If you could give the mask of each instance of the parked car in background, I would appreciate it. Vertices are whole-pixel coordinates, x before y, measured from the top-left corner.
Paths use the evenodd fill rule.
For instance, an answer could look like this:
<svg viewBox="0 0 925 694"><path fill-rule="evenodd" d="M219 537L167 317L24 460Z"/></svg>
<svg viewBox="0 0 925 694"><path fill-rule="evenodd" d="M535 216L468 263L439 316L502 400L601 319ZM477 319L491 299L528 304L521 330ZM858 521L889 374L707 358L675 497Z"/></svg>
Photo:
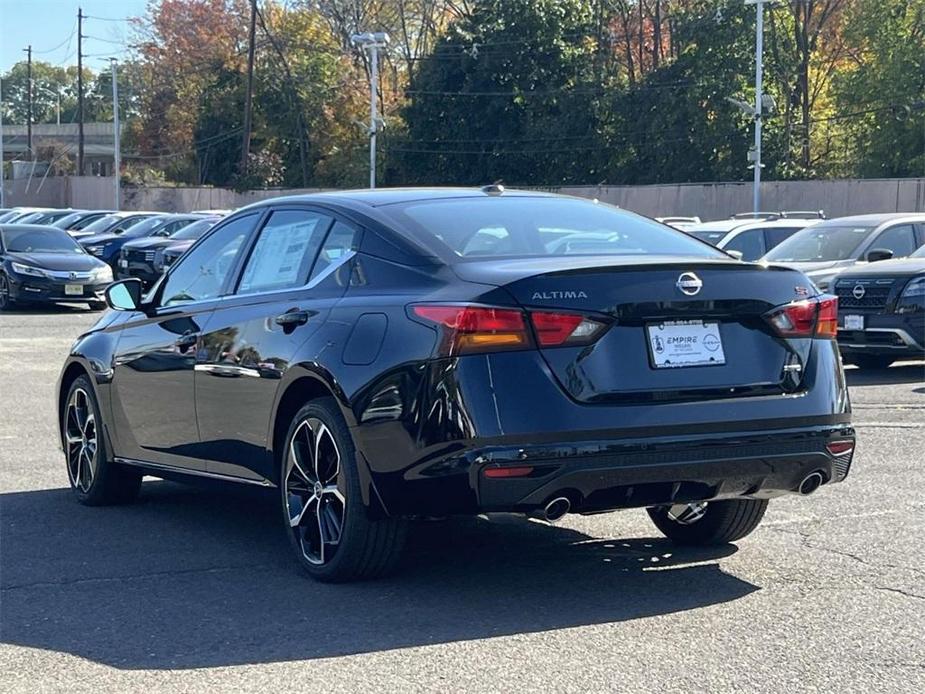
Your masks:
<svg viewBox="0 0 925 694"><path fill-rule="evenodd" d="M77 231L68 231L71 235L79 240L92 236L104 234L120 234L135 224L153 216L157 216L161 213L154 212L121 211L112 212L101 217Z"/></svg>
<svg viewBox="0 0 925 694"><path fill-rule="evenodd" d="M750 217L702 223L688 226L684 231L723 250L739 253L744 261L754 261L797 232L817 222L817 220L799 219L783 219L775 217L756 219Z"/></svg>
<svg viewBox="0 0 925 694"><path fill-rule="evenodd" d="M48 212L53 210L49 208L21 207L16 207L9 210L0 217L0 223L14 223L23 218L37 212Z"/></svg>
<svg viewBox="0 0 925 694"><path fill-rule="evenodd" d="M856 438L835 339L836 298L817 294L801 272L739 262L679 231L604 203L493 187L485 189L389 189L284 197L256 203L215 224L144 297L138 279L121 280L106 291L115 313L80 337L66 360L59 383L57 416L68 477L77 501L94 505L134 499L143 475L205 477L275 488L281 525L301 566L317 580L338 581L379 576L398 561L408 517L501 511L527 513L554 520L566 515L645 507L657 529L679 544L722 544L743 538L759 525L770 499L787 493L812 494L820 485L841 482L849 472ZM87 451L86 413L92 413L94 439L107 440Z"/></svg>
<svg viewBox="0 0 925 694"><path fill-rule="evenodd" d="M886 260L870 264L857 265L842 272L834 281L835 293L839 298L839 324L838 341L844 360L863 368L886 368L896 360L925 358L925 245L905 259Z"/></svg>
<svg viewBox="0 0 925 694"><path fill-rule="evenodd" d="M80 239L80 243L93 255L100 258L111 265L115 272L121 255L121 251L125 244L135 240L151 237L166 238L199 217L191 215L159 214L143 220L118 233L104 234Z"/></svg>
<svg viewBox="0 0 925 694"><path fill-rule="evenodd" d="M6 224L0 223L0 310L8 310L18 303L55 302L87 302L92 310L105 307L104 290L113 279L111 267L86 253L77 242L64 231L47 226Z"/></svg>
<svg viewBox="0 0 925 694"><path fill-rule="evenodd" d="M834 278L841 272L857 263L878 261L909 256L925 243L925 213L888 213L842 217L820 222L792 236L762 257L761 263L783 265L803 271L821 291L829 291Z"/></svg>
<svg viewBox="0 0 925 694"><path fill-rule="evenodd" d="M680 230L685 230L691 226L701 223L700 217L694 216L672 216L668 217L656 217L655 219L659 222Z"/></svg>
<svg viewBox="0 0 925 694"><path fill-rule="evenodd" d="M49 225L60 219L68 216L75 212L75 210L69 209L58 209L42 212L35 212L17 219L15 223L20 224L30 224Z"/></svg>
<svg viewBox="0 0 925 694"><path fill-rule="evenodd" d="M130 240L123 245L117 263L116 274L119 279L135 277L141 280L144 286L148 287L155 282L164 270L163 253L166 248L174 246L178 242L188 242L186 247L199 238L222 218L190 214L188 215L169 215L171 219L149 236Z"/></svg>
<svg viewBox="0 0 925 694"><path fill-rule="evenodd" d="M60 218L50 223L50 225L71 232L76 232L81 230L92 223L113 212L109 210L83 210L81 211L73 211L69 214Z"/></svg>

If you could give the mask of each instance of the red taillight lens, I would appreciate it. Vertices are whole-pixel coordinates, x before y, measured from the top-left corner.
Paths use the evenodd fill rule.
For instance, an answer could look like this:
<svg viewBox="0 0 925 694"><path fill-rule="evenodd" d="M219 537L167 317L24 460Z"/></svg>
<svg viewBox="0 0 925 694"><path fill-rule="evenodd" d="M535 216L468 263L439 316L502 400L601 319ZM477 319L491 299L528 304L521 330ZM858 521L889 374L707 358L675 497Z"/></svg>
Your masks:
<svg viewBox="0 0 925 694"><path fill-rule="evenodd" d="M485 477L497 479L502 478L512 478L529 476L533 471L533 466L517 466L515 467L498 467L486 468L483 473Z"/></svg>
<svg viewBox="0 0 925 694"><path fill-rule="evenodd" d="M594 340L604 327L603 323L591 319L579 314L544 311L531 311L530 315L539 345L543 347L559 346L569 344L585 344Z"/></svg>
<svg viewBox="0 0 925 694"><path fill-rule="evenodd" d="M837 311L838 301L837 297L829 295L823 295L810 299L792 303L779 308L766 315L767 320L779 335L786 337L809 337L834 338L837 333Z"/></svg>
<svg viewBox="0 0 925 694"><path fill-rule="evenodd" d="M466 353L528 348L533 345L525 323L523 312L519 310L476 306L415 305L410 308L414 315L441 326L444 330L443 351L450 355Z"/></svg>
<svg viewBox="0 0 925 694"><path fill-rule="evenodd" d="M836 456L843 456L853 452L855 445L855 441L845 440L840 441L836 441L826 444L826 448L831 455Z"/></svg>

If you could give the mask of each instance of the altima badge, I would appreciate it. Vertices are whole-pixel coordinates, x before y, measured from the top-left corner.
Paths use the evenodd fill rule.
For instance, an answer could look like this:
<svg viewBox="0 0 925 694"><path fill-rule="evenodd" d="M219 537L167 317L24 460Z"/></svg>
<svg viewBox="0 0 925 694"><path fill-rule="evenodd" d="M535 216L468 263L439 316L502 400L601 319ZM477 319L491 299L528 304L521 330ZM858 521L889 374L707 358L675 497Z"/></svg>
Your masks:
<svg viewBox="0 0 925 694"><path fill-rule="evenodd" d="M702 288L703 284L702 280L697 275L692 272L685 272L679 276L676 285L679 290L686 295L693 296L699 293Z"/></svg>

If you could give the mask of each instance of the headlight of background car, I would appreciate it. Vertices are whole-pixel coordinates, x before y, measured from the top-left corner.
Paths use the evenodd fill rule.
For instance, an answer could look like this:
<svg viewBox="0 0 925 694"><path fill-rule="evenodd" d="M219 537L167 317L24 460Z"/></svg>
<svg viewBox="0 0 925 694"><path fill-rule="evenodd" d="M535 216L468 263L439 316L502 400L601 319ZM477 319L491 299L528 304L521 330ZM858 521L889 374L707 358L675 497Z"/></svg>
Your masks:
<svg viewBox="0 0 925 694"><path fill-rule="evenodd" d="M164 249L157 249L153 261L153 267L156 272L161 272L165 269L164 253Z"/></svg>
<svg viewBox="0 0 925 694"><path fill-rule="evenodd" d="M112 269L108 265L98 268L93 271L93 277L94 281L101 282L110 282L113 280L113 276Z"/></svg>
<svg viewBox="0 0 925 694"><path fill-rule="evenodd" d="M901 300L914 300L914 303L925 303L925 277L920 277L909 282L902 293Z"/></svg>
<svg viewBox="0 0 925 694"><path fill-rule="evenodd" d="M46 277L46 274L40 269L25 265L13 262L11 265L14 272L19 274L38 277Z"/></svg>
<svg viewBox="0 0 925 694"><path fill-rule="evenodd" d="M94 245L86 247L87 252L95 256L101 256L105 248L105 245Z"/></svg>

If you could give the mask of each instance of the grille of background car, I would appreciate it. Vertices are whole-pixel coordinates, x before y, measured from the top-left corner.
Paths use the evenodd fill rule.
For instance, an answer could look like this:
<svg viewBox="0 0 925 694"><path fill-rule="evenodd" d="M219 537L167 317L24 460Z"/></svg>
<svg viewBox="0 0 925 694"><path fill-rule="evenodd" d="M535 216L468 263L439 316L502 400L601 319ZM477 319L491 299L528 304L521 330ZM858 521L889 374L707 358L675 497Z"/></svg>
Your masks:
<svg viewBox="0 0 925 694"><path fill-rule="evenodd" d="M887 278L883 279L869 278L856 280L846 279L839 281L836 285L836 293L839 298L839 307L843 309L854 308L879 309L885 306L895 280ZM858 285L864 288L864 295L858 299L855 295L855 289Z"/></svg>

